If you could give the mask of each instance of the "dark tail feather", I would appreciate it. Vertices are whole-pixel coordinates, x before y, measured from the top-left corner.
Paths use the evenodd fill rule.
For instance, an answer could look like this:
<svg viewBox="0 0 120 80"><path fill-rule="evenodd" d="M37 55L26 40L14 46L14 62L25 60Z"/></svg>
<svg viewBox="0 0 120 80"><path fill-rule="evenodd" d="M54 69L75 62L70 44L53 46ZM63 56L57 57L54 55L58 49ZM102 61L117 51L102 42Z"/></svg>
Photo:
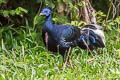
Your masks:
<svg viewBox="0 0 120 80"><path fill-rule="evenodd" d="M88 46L90 50L92 50L99 47L100 48L101 48L105 47L104 43L102 41L99 36L96 35L93 31L89 30L89 34L88 35L88 30L86 31L79 36L81 37L77 40L78 42L78 46L83 49L87 49L87 47ZM83 40L84 40L84 41L83 42ZM85 43L86 41L86 44ZM87 46L86 45L87 44Z"/></svg>

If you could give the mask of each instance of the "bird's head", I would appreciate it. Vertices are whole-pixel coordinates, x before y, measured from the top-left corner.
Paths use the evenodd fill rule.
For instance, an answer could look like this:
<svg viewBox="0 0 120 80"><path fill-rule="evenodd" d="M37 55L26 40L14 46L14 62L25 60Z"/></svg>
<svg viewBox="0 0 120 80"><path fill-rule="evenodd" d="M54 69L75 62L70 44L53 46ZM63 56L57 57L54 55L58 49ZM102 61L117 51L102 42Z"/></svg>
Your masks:
<svg viewBox="0 0 120 80"><path fill-rule="evenodd" d="M48 8L44 8L41 12L40 15L46 16L47 17L51 14L52 10L52 8L50 7L46 7Z"/></svg>

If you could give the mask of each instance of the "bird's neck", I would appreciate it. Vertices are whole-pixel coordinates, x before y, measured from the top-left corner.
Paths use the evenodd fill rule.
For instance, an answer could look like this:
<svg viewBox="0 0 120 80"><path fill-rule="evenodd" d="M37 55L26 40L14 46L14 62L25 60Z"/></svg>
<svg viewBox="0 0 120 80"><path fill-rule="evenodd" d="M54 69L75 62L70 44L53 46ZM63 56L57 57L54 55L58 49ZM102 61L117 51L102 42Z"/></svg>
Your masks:
<svg viewBox="0 0 120 80"><path fill-rule="evenodd" d="M46 20L45 22L45 26L50 32L53 28L52 17L52 15L49 15Z"/></svg>

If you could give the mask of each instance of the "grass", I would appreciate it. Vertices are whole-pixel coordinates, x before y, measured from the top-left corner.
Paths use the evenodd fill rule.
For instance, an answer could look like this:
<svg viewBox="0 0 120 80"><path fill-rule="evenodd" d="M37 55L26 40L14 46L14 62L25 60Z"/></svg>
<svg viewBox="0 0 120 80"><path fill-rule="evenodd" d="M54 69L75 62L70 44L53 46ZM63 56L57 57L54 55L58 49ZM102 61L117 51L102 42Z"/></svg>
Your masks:
<svg viewBox="0 0 120 80"><path fill-rule="evenodd" d="M71 69L69 65L67 63L67 66L64 72L62 70L62 56L58 54L55 55L50 52L47 52L43 44L41 37L41 33L37 33L42 31L37 31L30 27L26 26L18 28L15 29L11 27L14 25L12 25L7 28L3 28L0 30L1 34L0 35L1 39L0 48L0 80L47 80L119 80L120 78L120 62L117 61L120 59L119 50L120 43L120 39L117 36L118 32L117 29L107 32L105 32L106 38L106 44L107 42L106 49L105 47L102 51L101 49L95 50L93 56L92 54L88 54L87 51L81 49L77 47L72 50L72 55L70 56L72 60L74 69Z"/></svg>

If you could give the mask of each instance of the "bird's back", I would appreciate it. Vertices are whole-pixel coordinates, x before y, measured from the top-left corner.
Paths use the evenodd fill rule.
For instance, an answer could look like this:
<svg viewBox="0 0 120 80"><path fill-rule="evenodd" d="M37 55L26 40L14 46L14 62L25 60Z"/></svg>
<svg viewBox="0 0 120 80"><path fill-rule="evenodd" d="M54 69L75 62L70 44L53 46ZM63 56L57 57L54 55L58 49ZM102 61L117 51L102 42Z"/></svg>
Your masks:
<svg viewBox="0 0 120 80"><path fill-rule="evenodd" d="M65 38L63 39L67 42L72 41L78 38L79 38L80 34L80 29L74 26L68 25L56 25L56 28L54 28L58 31L56 32L57 34L55 35L59 36L60 40L61 38Z"/></svg>

